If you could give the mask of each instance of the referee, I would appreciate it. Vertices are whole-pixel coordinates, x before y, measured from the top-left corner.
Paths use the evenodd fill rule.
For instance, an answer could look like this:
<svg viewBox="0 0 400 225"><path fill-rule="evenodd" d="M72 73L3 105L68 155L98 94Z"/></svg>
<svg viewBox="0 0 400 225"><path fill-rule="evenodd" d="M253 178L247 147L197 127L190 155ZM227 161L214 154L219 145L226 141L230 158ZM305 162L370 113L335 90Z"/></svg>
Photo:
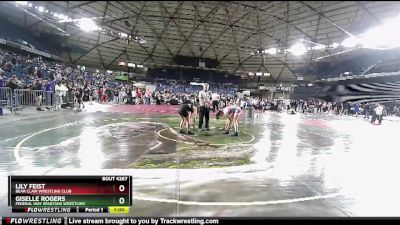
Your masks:
<svg viewBox="0 0 400 225"><path fill-rule="evenodd" d="M204 83L203 86L203 90L199 92L199 102L200 108L199 113L200 111L199 125L199 129L202 130L203 122L204 117L205 119L205 130L207 131L211 130L209 128L209 123L210 111L209 106L210 108L211 98L211 93L207 90L209 89L209 85L206 83Z"/></svg>

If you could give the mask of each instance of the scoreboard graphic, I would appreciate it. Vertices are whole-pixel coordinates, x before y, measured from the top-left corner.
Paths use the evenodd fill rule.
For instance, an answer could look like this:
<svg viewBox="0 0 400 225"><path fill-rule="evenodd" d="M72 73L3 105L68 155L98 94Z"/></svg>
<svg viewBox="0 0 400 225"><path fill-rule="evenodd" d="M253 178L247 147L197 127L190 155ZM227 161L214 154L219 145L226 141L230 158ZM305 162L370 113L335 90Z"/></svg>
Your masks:
<svg viewBox="0 0 400 225"><path fill-rule="evenodd" d="M112 176L8 176L8 183L9 192L8 197L8 206L12 207L12 212L19 213L129 213L129 206L132 206L132 176Z"/></svg>

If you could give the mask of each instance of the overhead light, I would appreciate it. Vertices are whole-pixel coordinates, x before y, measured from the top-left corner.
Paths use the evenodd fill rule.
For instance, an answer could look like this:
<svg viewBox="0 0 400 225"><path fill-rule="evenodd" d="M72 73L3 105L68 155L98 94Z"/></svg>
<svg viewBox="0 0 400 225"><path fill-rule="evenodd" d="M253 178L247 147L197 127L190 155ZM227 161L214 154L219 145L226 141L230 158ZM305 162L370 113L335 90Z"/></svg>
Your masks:
<svg viewBox="0 0 400 225"><path fill-rule="evenodd" d="M30 3L27 5L30 7L34 6Z"/></svg>
<svg viewBox="0 0 400 225"><path fill-rule="evenodd" d="M109 70L105 71L108 73L113 73L113 71Z"/></svg>
<svg viewBox="0 0 400 225"><path fill-rule="evenodd" d="M121 62L118 63L119 66L126 66L126 63L121 61Z"/></svg>
<svg viewBox="0 0 400 225"><path fill-rule="evenodd" d="M143 68L143 65L139 64L136 66L139 68Z"/></svg>
<svg viewBox="0 0 400 225"><path fill-rule="evenodd" d="M325 49L326 46L324 45L317 45L311 48L314 50L320 50Z"/></svg>
<svg viewBox="0 0 400 225"><path fill-rule="evenodd" d="M277 53L277 49L275 48L270 48L264 51L267 52L265 53L272 54L273 55Z"/></svg>
<svg viewBox="0 0 400 225"><path fill-rule="evenodd" d="M272 74L268 73L263 73L263 76L270 76Z"/></svg>
<svg viewBox="0 0 400 225"><path fill-rule="evenodd" d="M249 72L248 74L249 76L253 76L256 75L252 72Z"/></svg>
<svg viewBox="0 0 400 225"><path fill-rule="evenodd" d="M303 44L299 43L294 45L289 49L288 48L288 52L291 52L293 55L298 56L302 55L307 52L307 50L305 46Z"/></svg>
<svg viewBox="0 0 400 225"><path fill-rule="evenodd" d="M343 41L342 41L341 45L345 47L349 48L357 46L360 42L360 40L358 38L354 37L350 37L348 38Z"/></svg>
<svg viewBox="0 0 400 225"><path fill-rule="evenodd" d="M49 12L46 8L45 12L48 13Z"/></svg>
<svg viewBox="0 0 400 225"><path fill-rule="evenodd" d="M134 68L135 66L135 64L133 63L128 63L128 67L130 67Z"/></svg>
<svg viewBox="0 0 400 225"><path fill-rule="evenodd" d="M332 47L335 48L339 47L339 44L338 43L334 43L333 42Z"/></svg>
<svg viewBox="0 0 400 225"><path fill-rule="evenodd" d="M38 11L40 12L44 12L45 11L44 7L40 6L39 8L38 6Z"/></svg>
<svg viewBox="0 0 400 225"><path fill-rule="evenodd" d="M261 72L256 72L256 76L262 76L264 74Z"/></svg>
<svg viewBox="0 0 400 225"><path fill-rule="evenodd" d="M398 32L398 25L400 21L400 17L386 21L381 25L372 28L366 32L360 35L360 41L363 47L372 48L393 48L400 47L400 35Z"/></svg>
<svg viewBox="0 0 400 225"><path fill-rule="evenodd" d="M96 73L99 73L101 71L97 70L96 69Z"/></svg>
<svg viewBox="0 0 400 225"><path fill-rule="evenodd" d="M16 4L21 5L28 5L28 2L26 1L16 1Z"/></svg>
<svg viewBox="0 0 400 225"><path fill-rule="evenodd" d="M99 29L99 28L92 19L88 18L83 18L81 19L77 22L77 26L82 30L86 32L97 30Z"/></svg>

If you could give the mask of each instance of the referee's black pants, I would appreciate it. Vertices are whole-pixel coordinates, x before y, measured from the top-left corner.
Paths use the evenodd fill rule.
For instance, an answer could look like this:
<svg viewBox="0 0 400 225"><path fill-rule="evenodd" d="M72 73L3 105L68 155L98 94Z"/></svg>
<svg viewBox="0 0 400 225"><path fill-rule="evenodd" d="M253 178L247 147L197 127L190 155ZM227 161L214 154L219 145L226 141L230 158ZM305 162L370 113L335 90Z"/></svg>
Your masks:
<svg viewBox="0 0 400 225"><path fill-rule="evenodd" d="M209 128L209 121L210 111L208 107L201 106L200 108L199 125L199 129L202 129L203 122L203 118L205 118L205 128Z"/></svg>
<svg viewBox="0 0 400 225"><path fill-rule="evenodd" d="M213 110L214 113L216 111L214 110L219 110L219 101L217 100L213 100L212 104Z"/></svg>

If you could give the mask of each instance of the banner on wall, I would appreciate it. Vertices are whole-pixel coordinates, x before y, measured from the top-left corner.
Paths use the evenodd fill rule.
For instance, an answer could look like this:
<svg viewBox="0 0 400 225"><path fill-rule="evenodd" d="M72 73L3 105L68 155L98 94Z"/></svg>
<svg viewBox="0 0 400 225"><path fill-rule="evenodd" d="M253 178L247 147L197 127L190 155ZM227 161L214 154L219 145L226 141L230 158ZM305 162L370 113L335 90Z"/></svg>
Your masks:
<svg viewBox="0 0 400 225"><path fill-rule="evenodd" d="M126 72L121 72L115 76L116 81L117 80L128 81L128 73Z"/></svg>

